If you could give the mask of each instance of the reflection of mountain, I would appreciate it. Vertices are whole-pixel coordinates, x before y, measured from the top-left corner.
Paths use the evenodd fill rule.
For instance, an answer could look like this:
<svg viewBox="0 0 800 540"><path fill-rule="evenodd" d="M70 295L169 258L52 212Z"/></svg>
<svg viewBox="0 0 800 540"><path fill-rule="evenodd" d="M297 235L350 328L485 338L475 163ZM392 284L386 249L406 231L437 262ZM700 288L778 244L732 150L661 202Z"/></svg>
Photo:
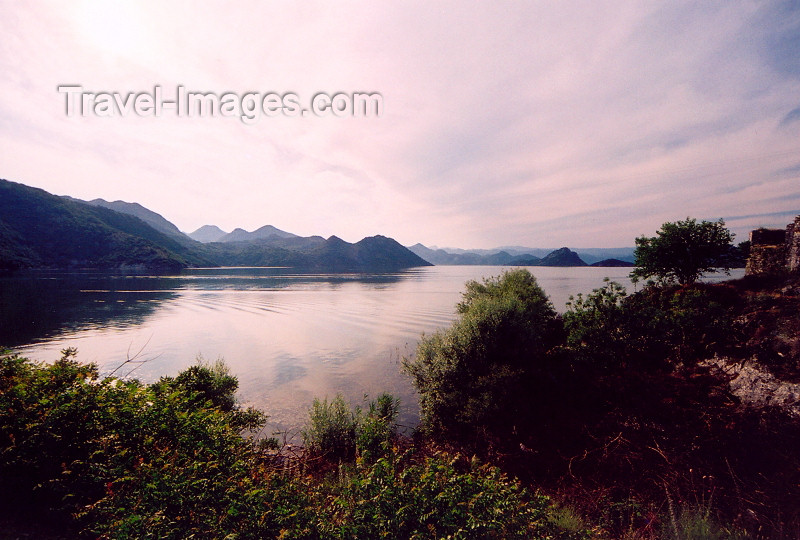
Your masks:
<svg viewBox="0 0 800 540"><path fill-rule="evenodd" d="M184 290L271 290L306 284L327 283L335 286L342 283L353 282L386 284L398 282L406 277L405 273L386 274L298 274L296 270L284 268L265 269L231 268L211 268L186 271L178 276L130 275L91 272L25 271L0 275L0 346L14 347L90 327L121 327L140 324L166 302L177 297Z"/></svg>
<svg viewBox="0 0 800 540"><path fill-rule="evenodd" d="M175 294L171 287L162 288L169 280L127 278L120 275L47 272L21 272L10 275L0 276L0 345L12 347L71 331L93 326L122 326L139 324L165 301L173 298Z"/></svg>
<svg viewBox="0 0 800 540"><path fill-rule="evenodd" d="M171 271L190 266L291 266L300 270L347 272L392 271L430 264L391 239L380 236L368 237L354 244L332 237L326 240L318 237L302 238L268 225L250 233L239 228L228 234L214 227L204 227L192 234L211 243L202 243L182 233L168 220L136 203L110 202L98 199L88 202L52 195L44 191L0 179L0 269L32 268L87 268L120 269L144 268Z"/></svg>

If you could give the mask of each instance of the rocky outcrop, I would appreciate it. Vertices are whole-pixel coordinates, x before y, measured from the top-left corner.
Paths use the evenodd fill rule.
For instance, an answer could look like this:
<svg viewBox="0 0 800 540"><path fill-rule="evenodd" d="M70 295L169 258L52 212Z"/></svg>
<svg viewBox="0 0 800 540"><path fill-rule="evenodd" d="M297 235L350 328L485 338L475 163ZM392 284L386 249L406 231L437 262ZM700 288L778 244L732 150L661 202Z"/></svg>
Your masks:
<svg viewBox="0 0 800 540"><path fill-rule="evenodd" d="M748 364L737 362L732 362L725 358L716 357L706 363L717 367L730 378L729 384L731 392L741 400L746 403L759 406L776 406L800 418L800 384L784 381L777 378L772 374L754 364Z"/></svg>

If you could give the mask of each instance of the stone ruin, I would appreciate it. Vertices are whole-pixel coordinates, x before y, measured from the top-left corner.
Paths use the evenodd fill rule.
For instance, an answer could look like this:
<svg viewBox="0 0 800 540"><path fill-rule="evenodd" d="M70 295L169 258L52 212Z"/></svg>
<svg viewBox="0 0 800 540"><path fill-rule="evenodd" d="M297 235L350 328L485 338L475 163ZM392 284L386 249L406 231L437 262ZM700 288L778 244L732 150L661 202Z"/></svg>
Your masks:
<svg viewBox="0 0 800 540"><path fill-rule="evenodd" d="M763 228L754 230L750 233L750 254L746 264L746 275L775 274L800 271L800 214L784 229L767 229Z"/></svg>

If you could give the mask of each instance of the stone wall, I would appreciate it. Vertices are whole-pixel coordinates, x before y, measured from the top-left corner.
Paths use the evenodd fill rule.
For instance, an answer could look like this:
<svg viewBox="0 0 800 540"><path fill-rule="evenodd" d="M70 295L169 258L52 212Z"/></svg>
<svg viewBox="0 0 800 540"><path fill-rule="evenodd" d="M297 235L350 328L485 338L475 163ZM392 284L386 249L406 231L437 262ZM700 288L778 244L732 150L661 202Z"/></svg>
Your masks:
<svg viewBox="0 0 800 540"><path fill-rule="evenodd" d="M750 232L750 255L746 264L746 275L761 274L774 274L789 271L795 272L800 271L800 215L784 229L758 229Z"/></svg>
<svg viewBox="0 0 800 540"><path fill-rule="evenodd" d="M793 222L787 226L785 243L787 256L787 267L789 271L794 272L800 271L800 216L797 216Z"/></svg>
<svg viewBox="0 0 800 540"><path fill-rule="evenodd" d="M782 243L781 245L751 245L750 252L745 269L745 275L764 274L772 274L784 272L786 267L786 251L785 247Z"/></svg>

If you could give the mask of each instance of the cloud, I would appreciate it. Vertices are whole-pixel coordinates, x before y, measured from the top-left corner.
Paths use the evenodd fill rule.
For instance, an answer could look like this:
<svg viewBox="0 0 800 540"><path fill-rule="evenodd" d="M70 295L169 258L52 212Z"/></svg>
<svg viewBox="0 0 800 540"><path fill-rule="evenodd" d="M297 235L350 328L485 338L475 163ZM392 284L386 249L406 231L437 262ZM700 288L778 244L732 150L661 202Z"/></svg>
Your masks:
<svg viewBox="0 0 800 540"><path fill-rule="evenodd" d="M206 223L252 229L268 223L299 234L336 234L350 241L378 232L411 243L482 247L498 245L631 245L636 235L653 232L665 221L686 218L798 213L798 159L800 72L796 68L798 11L793 3L750 4L746 2L645 4L571 3L544 4L492 3L466 7L456 2L373 5L353 2L292 5L256 2L203 4L131 2L105 15L88 17L92 4L6 5L0 25L0 67L7 75L0 83L0 176L67 195L138 201L190 231ZM292 91L306 100L319 91L379 91L385 98L382 118L263 118L251 127L231 118L66 118L57 85L70 83L105 91L148 91L155 84L215 92Z"/></svg>
<svg viewBox="0 0 800 540"><path fill-rule="evenodd" d="M800 120L800 107L797 107L784 116L781 122L781 126L785 126L794 122Z"/></svg>

